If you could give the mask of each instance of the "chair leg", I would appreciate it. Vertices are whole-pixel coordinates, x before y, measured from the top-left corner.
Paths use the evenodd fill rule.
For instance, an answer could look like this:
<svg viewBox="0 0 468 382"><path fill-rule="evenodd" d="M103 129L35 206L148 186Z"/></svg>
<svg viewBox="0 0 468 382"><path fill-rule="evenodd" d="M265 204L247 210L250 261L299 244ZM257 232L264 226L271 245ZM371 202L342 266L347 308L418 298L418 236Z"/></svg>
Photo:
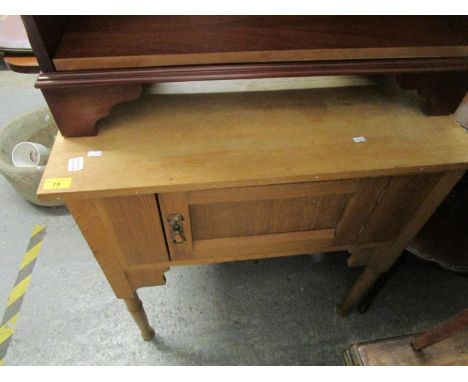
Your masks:
<svg viewBox="0 0 468 382"><path fill-rule="evenodd" d="M422 350L447 338L459 332L468 328L468 309L466 309L453 317L437 325L431 329L426 332L416 336L413 336L411 342L412 347L416 350Z"/></svg>

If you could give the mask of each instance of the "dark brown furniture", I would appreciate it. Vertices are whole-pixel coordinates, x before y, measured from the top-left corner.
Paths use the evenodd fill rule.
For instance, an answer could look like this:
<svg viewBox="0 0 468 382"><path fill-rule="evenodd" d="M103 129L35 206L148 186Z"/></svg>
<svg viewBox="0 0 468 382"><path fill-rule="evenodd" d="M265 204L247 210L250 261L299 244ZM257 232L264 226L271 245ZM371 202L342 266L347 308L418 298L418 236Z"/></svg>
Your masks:
<svg viewBox="0 0 468 382"><path fill-rule="evenodd" d="M36 87L41 88L63 136L96 135L96 122L108 114L114 104L139 98L143 84L168 81L234 79L349 74L395 74L404 88L417 90L427 101L425 112L430 115L452 114L467 91L468 51L468 18L463 16L180 16L22 16L29 38L41 70Z"/></svg>

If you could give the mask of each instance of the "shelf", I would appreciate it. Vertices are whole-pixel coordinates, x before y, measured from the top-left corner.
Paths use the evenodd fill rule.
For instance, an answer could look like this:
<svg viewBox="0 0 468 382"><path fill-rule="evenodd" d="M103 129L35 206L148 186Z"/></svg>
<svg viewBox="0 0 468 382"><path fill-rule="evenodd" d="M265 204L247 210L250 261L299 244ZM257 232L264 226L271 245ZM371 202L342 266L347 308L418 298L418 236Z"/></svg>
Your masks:
<svg viewBox="0 0 468 382"><path fill-rule="evenodd" d="M70 16L53 60L56 69L60 71L74 70L150 67L161 66L269 62L333 60L346 60L457 57L468 57L468 36L466 30L466 19L462 17L420 16L223 16Z"/></svg>

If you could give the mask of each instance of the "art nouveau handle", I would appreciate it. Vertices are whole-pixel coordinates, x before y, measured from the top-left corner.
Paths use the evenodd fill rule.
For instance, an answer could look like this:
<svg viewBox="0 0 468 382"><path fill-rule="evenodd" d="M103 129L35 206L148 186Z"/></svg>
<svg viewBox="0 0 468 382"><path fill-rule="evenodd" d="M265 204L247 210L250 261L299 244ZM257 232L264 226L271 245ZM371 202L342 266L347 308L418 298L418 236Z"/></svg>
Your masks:
<svg viewBox="0 0 468 382"><path fill-rule="evenodd" d="M184 234L183 222L184 218L181 214L170 214L167 219L170 225L170 231L172 240L174 244L180 244L186 241L186 238Z"/></svg>

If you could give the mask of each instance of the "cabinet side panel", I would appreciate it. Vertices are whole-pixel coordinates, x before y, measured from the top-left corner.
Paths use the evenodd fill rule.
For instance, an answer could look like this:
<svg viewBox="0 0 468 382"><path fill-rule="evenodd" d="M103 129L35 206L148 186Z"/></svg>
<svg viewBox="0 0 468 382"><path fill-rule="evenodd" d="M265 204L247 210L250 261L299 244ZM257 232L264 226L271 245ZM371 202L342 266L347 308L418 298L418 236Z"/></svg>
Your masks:
<svg viewBox="0 0 468 382"><path fill-rule="evenodd" d="M160 262L167 262L169 258L162 226L160 219L158 207L155 197L153 194L147 195L105 198L100 199L100 207L103 211L107 221L111 229L115 236L124 258L126 265L156 264Z"/></svg>
<svg viewBox="0 0 468 382"><path fill-rule="evenodd" d="M388 183L390 178L383 177L381 178L372 178L360 180L360 185L358 190L352 195L351 195L338 223L336 231L335 245L351 244L355 243L359 234L376 205L379 197Z"/></svg>
<svg viewBox="0 0 468 382"><path fill-rule="evenodd" d="M373 242L381 242L393 240L397 238L431 192L443 174L437 173L433 174L406 176L398 176L391 178L390 182L383 192L376 207L373 211L364 229L361 233L358 240L359 244Z"/></svg>
<svg viewBox="0 0 468 382"><path fill-rule="evenodd" d="M416 205L416 209L409 219L403 224L403 229L392 245L377 251L374 255L369 258L369 265L374 271L381 272L387 271L392 265L404 249L424 225L437 208L447 196L451 190L464 174L464 170L460 171L450 171L441 174L436 178L434 183L434 178L426 178L424 182L418 177L414 177L416 182L421 185L421 192L418 193L419 197L415 201ZM426 191L430 184L430 190Z"/></svg>
<svg viewBox="0 0 468 382"><path fill-rule="evenodd" d="M73 200L66 203L83 235L94 255L117 297L122 298L133 298L133 290L124 272L119 256L119 250L115 244L110 238L107 230L100 213L93 200Z"/></svg>

